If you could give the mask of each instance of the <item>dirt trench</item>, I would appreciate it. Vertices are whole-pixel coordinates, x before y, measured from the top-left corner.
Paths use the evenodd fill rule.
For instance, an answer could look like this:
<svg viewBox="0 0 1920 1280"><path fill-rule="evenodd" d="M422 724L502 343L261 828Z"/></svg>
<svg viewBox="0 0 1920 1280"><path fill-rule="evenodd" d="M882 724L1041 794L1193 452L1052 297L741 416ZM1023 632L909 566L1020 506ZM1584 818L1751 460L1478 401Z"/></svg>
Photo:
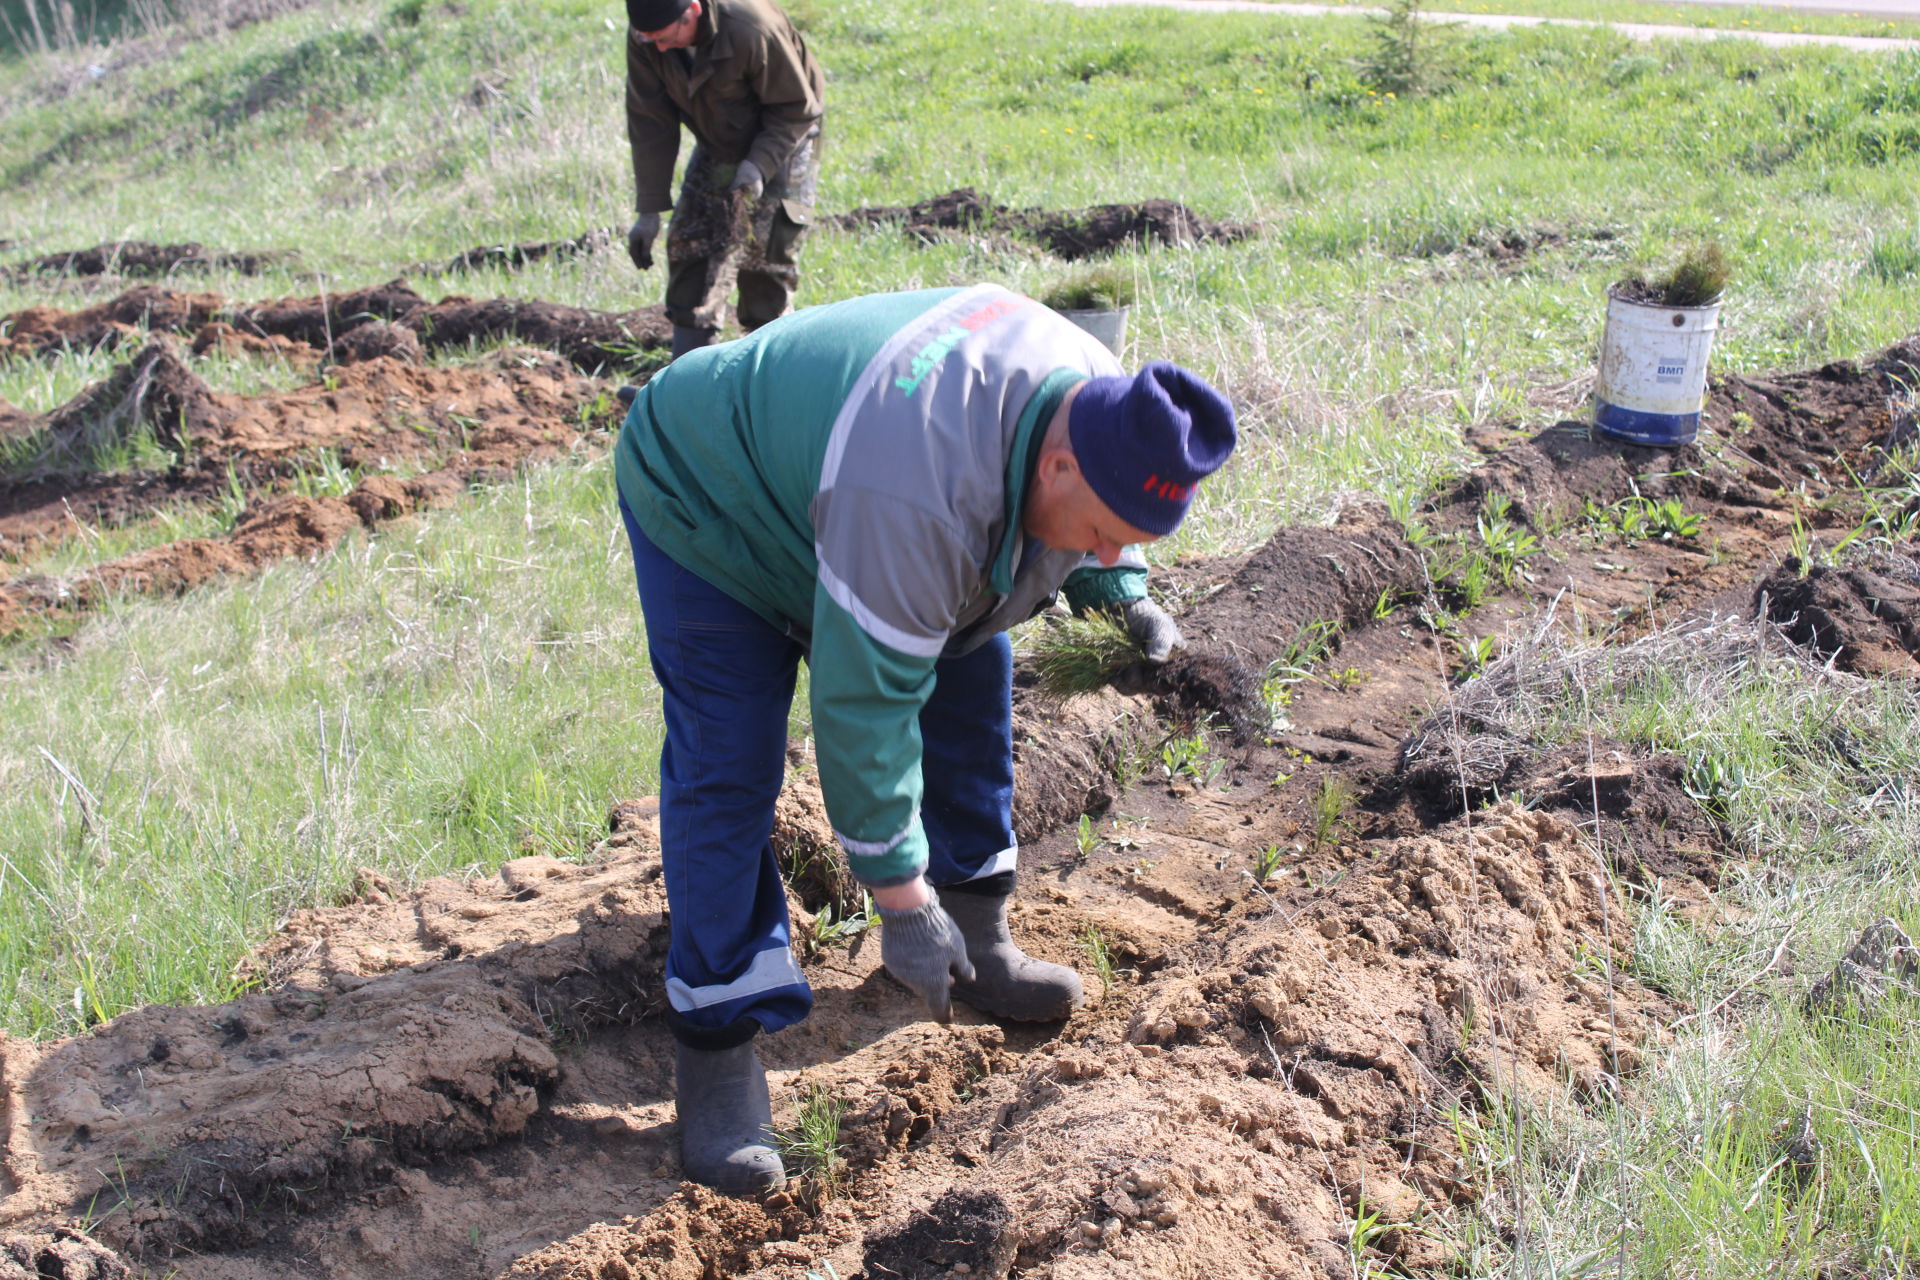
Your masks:
<svg viewBox="0 0 1920 1280"><path fill-rule="evenodd" d="M955 235L991 233L1033 243L1055 256L1070 261L1109 254L1126 247L1163 246L1184 249L1207 243L1233 243L1258 234L1254 226L1205 220L1177 202L1157 198L1137 203L1096 205L1076 212L1002 206L973 188L960 188L912 205L861 207L835 217L834 224L852 232L890 226L926 243Z"/></svg>
<svg viewBox="0 0 1920 1280"><path fill-rule="evenodd" d="M297 259L293 250L230 252L209 249L197 242L163 245L140 241L116 241L83 249L49 254L0 267L0 276L20 280L44 275L158 277L193 271L227 270L250 276Z"/></svg>
<svg viewBox="0 0 1920 1280"><path fill-rule="evenodd" d="M508 341L549 349L587 372L633 370L643 353L669 347L672 329L659 305L616 314L533 300L476 300L454 294L432 304L399 278L380 285L343 292L242 304L212 293L183 293L152 285L137 286L107 301L75 312L39 305L0 317L0 360L37 357L69 350L113 350L145 342L150 331L170 332L191 341L199 353L216 344L224 350L279 356L297 363L348 363L336 345L361 325L382 322L412 329L422 351L455 350L479 342Z"/></svg>
<svg viewBox="0 0 1920 1280"><path fill-rule="evenodd" d="M1555 618L1622 639L1714 610L1763 621L1838 666L1899 681L1916 657L1907 595L1920 570L1910 537L1832 573L1800 572L1788 554L1811 538L1836 545L1866 510L1851 475L1896 480L1888 453L1911 433L1892 384L1920 369L1912 341L1868 362L1717 384L1701 444L1651 451L1591 439L1579 424L1479 436L1486 463L1422 512L1424 551L1380 509L1359 503L1327 529L1285 529L1245 558L1178 568L1189 657L1159 675L1133 669L1102 693L1057 703L1020 678L1017 806L1024 864L1014 927L1028 949L1086 975L1090 1002L1062 1026L998 1025L963 1009L952 1028L931 1024L880 970L873 940L810 945L812 914L845 892L804 750L782 799L775 845L796 869L792 902L815 1015L764 1043L782 1123L817 1089L840 1100L847 1167L838 1188L801 1180L761 1202L731 1201L679 1183L658 977L666 926L651 802L617 805L606 841L572 861L519 859L488 880L437 880L407 892L365 875L352 902L300 914L250 962L261 992L215 1009L141 1010L58 1045L0 1044L0 1259L78 1267L197 1277L327 1275L794 1277L830 1261L841 1276L1346 1276L1363 1264L1440 1275L1455 1261L1447 1214L1467 1196L1447 1118L1505 1090L1596 1099L1628 1090L1675 1009L1622 975L1627 904L1610 895L1609 863L1709 903L1724 854L1717 831L1680 790L1674 764L1607 743L1577 750L1504 738L1456 692L1462 639ZM1449 636L1421 620L1455 597L1433 539L1473 531L1496 498L1542 545ZM1581 513L1665 496L1703 519L1695 534L1654 538ZM1257 696L1270 665L1323 622L1329 650L1278 710ZM1204 726L1210 753L1175 769L1169 747ZM1392 1226L1355 1253L1350 1223L1370 1211ZM1440 757L1422 750L1437 705L1456 741ZM1536 809L1477 807L1520 779ZM1337 783L1354 798L1329 824L1315 799ZM1092 841L1062 826L1090 812ZM57 1233L85 1222L94 1246Z"/></svg>

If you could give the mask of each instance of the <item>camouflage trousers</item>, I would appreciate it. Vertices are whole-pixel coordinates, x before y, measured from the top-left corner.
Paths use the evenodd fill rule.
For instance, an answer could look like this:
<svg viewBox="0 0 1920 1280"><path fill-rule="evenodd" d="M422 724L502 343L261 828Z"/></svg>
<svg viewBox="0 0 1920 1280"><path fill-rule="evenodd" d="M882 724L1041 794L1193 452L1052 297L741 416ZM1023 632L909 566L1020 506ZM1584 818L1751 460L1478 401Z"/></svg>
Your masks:
<svg viewBox="0 0 1920 1280"><path fill-rule="evenodd" d="M715 330L721 326L728 298L738 288L737 318L743 330L751 331L789 311L797 282L797 255L816 190L820 135L817 128L798 144L783 173L768 175L761 198L748 202L744 192L729 191L738 164L719 162L708 147L697 145L690 157L666 237L667 281L665 308L668 319L676 326Z"/></svg>

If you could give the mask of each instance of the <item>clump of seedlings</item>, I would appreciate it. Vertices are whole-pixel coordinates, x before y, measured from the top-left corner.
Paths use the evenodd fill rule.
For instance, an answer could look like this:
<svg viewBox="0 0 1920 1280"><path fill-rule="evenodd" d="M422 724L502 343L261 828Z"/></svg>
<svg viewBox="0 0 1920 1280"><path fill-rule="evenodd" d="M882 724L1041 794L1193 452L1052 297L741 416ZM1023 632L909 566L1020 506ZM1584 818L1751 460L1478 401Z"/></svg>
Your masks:
<svg viewBox="0 0 1920 1280"><path fill-rule="evenodd" d="M1640 275L1628 276L1611 287L1612 296L1628 301L1655 306L1680 308L1710 306L1721 298L1732 275L1731 265L1718 241L1708 240L1687 248L1670 271L1650 279Z"/></svg>
<svg viewBox="0 0 1920 1280"><path fill-rule="evenodd" d="M1133 280L1112 267L1099 267L1080 272L1052 284L1041 295L1039 300L1048 307L1057 311L1117 310L1130 306L1135 298Z"/></svg>

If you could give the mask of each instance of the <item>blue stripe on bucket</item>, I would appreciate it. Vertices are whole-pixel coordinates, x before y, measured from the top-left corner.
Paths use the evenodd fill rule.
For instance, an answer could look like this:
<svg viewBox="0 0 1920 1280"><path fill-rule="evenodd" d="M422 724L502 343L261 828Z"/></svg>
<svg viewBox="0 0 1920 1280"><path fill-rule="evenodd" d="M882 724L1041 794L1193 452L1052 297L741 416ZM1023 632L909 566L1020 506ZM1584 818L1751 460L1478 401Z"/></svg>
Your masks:
<svg viewBox="0 0 1920 1280"><path fill-rule="evenodd" d="M1698 411L1687 414L1665 414L1634 410L1596 399L1595 425L1606 434L1638 444L1658 447L1690 443L1697 435L1701 415Z"/></svg>

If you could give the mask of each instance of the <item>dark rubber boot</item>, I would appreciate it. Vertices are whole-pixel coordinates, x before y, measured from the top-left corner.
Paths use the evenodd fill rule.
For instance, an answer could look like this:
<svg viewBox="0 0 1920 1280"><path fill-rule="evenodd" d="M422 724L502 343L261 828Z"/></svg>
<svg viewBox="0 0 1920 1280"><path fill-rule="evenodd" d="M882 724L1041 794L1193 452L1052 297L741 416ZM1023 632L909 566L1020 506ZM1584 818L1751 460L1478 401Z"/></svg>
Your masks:
<svg viewBox="0 0 1920 1280"><path fill-rule="evenodd" d="M671 353L671 358L676 359L690 351L708 346L714 341L715 331L710 329L695 328L675 325L673 329Z"/></svg>
<svg viewBox="0 0 1920 1280"><path fill-rule="evenodd" d="M961 932L977 974L973 982L955 982L951 996L990 1016L1020 1021L1054 1021L1066 1018L1082 1000L1083 987L1074 970L1027 956L1011 940L1007 922L1009 898L947 890L939 900Z"/></svg>
<svg viewBox="0 0 1920 1280"><path fill-rule="evenodd" d="M676 1103L680 1127L684 1177L730 1195L755 1195L783 1185L786 1175L779 1155L772 1145L770 1097L765 1075L749 1041L733 1048L708 1052L676 1044Z"/></svg>

